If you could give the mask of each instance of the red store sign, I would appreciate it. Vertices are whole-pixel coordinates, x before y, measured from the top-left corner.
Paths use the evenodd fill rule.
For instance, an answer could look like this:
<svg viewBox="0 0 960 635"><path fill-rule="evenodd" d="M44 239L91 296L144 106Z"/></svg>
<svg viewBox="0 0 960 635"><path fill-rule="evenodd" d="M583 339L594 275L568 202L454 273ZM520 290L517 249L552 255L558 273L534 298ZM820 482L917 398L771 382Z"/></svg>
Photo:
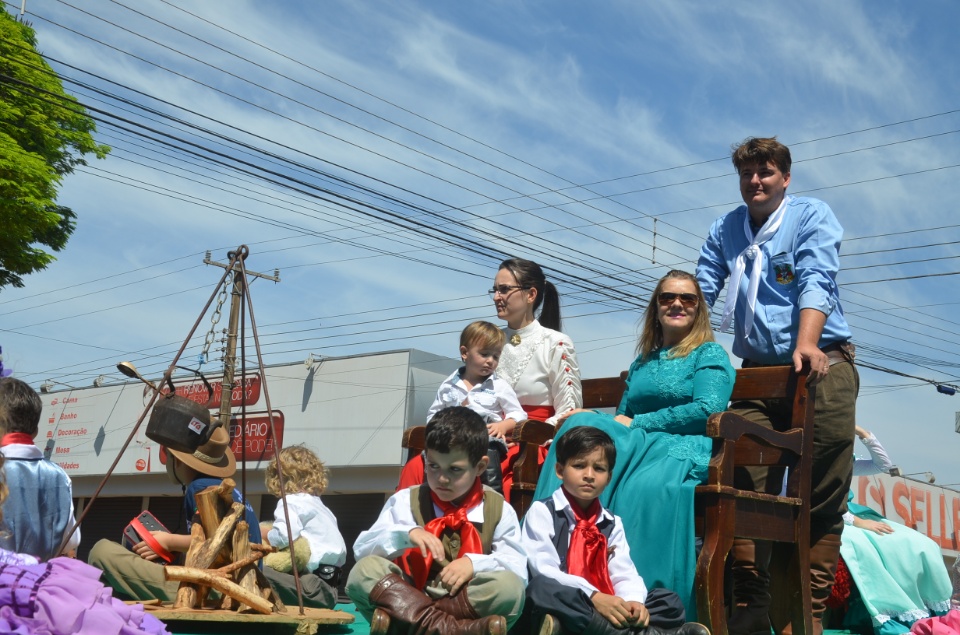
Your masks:
<svg viewBox="0 0 960 635"><path fill-rule="evenodd" d="M275 455L275 445L270 430L270 417L265 413L247 416L244 424L245 432L246 452L243 454L243 440L239 416L231 418L230 425L231 450L238 461L262 461L272 459ZM273 423L279 443L282 445L283 440L284 420L282 412L274 410L273 417Z"/></svg>
<svg viewBox="0 0 960 635"><path fill-rule="evenodd" d="M176 394L184 397L211 409L216 409L220 407L222 396L222 381L214 381L210 382L213 393L209 398L207 389L203 381L195 381L188 384L181 384L175 385ZM244 401L249 406L257 403L259 399L261 390L261 378L259 374L247 375L243 388L239 384L239 379L235 379L234 385L231 396L231 407L240 407ZM165 394L169 393L169 388L165 386L161 393Z"/></svg>

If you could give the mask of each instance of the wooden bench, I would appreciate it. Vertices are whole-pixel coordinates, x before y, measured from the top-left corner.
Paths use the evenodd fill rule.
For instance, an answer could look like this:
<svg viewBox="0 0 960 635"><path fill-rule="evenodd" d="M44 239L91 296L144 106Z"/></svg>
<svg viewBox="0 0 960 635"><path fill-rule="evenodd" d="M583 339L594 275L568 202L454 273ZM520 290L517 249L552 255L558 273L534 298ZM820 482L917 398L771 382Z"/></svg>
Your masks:
<svg viewBox="0 0 960 635"><path fill-rule="evenodd" d="M727 634L723 587L724 563L736 537L776 541L770 570L774 572L771 591L776 600L790 602L792 627L794 635L807 635L812 632L809 566L809 502L815 389L807 385L808 368L797 374L788 366L750 368L738 370L731 400L788 399L792 401L792 419L788 430L776 432L749 421L731 411L712 414L708 419L706 435L714 440L707 483L696 488L695 507L697 534L703 537L703 546L696 565L696 586L699 618L716 635ZM518 423L513 440L522 446L514 468L514 481L511 491L511 503L521 518L532 502L540 469L538 462L539 447L554 435L554 426L533 420ZM745 466L780 466L789 469L784 496L735 489L733 479L734 468ZM625 372L618 377L582 380L584 408L617 408L625 388ZM421 426L404 431L403 442L413 456L424 448L425 427Z"/></svg>

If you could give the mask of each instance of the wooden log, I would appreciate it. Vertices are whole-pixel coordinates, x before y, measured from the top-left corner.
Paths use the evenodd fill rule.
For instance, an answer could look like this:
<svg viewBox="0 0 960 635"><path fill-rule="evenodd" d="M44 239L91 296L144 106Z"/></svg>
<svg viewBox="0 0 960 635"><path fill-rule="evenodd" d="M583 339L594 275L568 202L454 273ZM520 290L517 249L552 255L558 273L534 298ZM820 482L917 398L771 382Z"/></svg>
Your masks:
<svg viewBox="0 0 960 635"><path fill-rule="evenodd" d="M230 513L225 516L211 537L198 549L194 566L200 569L208 569L232 536L240 516L244 513L244 506L239 503L233 503Z"/></svg>
<svg viewBox="0 0 960 635"><path fill-rule="evenodd" d="M235 561L247 560L251 555L251 546L249 540L249 524L241 519L237 524L233 539L233 552ZM252 563L248 563L238 569L236 576L236 581L243 589L252 594L259 594L259 589L257 583L257 577L253 570L256 566Z"/></svg>
<svg viewBox="0 0 960 635"><path fill-rule="evenodd" d="M216 569L215 569L219 574L228 575L248 565L253 564L262 558L262 554L255 551L247 557Z"/></svg>
<svg viewBox="0 0 960 635"><path fill-rule="evenodd" d="M217 488L217 492L219 496L228 508L233 504L233 490L235 489L236 485L234 480L230 478L225 478Z"/></svg>
<svg viewBox="0 0 960 635"><path fill-rule="evenodd" d="M260 552L262 557L262 554L270 553L274 553L278 551L278 549L267 544L250 543L250 548L254 551Z"/></svg>
<svg viewBox="0 0 960 635"><path fill-rule="evenodd" d="M193 608L199 605L199 593L200 589L197 585L189 583L181 583L174 603L172 607L176 609L185 608ZM193 523L191 531L191 542L185 558L185 566L191 567L196 566L196 561L197 553L205 542L205 533L201 523Z"/></svg>
<svg viewBox="0 0 960 635"><path fill-rule="evenodd" d="M251 594L240 586L226 578L201 569L175 566L168 566L164 568L165 579L191 582L208 586L218 591L263 614L271 614L273 610L273 605L258 594Z"/></svg>
<svg viewBox="0 0 960 635"><path fill-rule="evenodd" d="M207 536L213 536L227 510L232 506L232 492L235 485L232 479L224 479L219 485L208 487L195 495L198 516Z"/></svg>

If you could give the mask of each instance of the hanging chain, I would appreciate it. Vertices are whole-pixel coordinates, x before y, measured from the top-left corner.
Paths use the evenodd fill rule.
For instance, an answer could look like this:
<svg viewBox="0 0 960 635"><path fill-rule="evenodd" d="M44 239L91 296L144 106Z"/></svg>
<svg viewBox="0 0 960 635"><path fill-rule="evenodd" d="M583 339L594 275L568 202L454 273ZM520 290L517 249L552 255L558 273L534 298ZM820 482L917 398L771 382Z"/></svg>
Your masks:
<svg viewBox="0 0 960 635"><path fill-rule="evenodd" d="M205 363L209 361L209 350L215 339L216 326L221 318L222 307L226 299L231 286L234 273L232 271L227 274L216 307L211 318L211 327L205 338L203 350L198 357L198 365L202 366Z"/></svg>

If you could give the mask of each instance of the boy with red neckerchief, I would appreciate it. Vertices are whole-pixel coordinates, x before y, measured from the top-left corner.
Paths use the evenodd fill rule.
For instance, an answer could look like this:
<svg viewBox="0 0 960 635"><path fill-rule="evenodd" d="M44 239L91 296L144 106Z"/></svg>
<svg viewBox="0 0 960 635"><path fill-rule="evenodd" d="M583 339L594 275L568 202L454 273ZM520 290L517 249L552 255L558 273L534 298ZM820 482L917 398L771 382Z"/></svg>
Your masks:
<svg viewBox="0 0 960 635"><path fill-rule="evenodd" d="M522 543L529 557L531 579L527 589L527 614L532 620L541 619L539 635L556 635L560 633L582 633L586 635L622 635L628 633L694 635L710 635L702 624L686 623L683 605L676 593L659 587L648 591L631 559L621 520L602 506L598 499L610 481L616 458L616 449L610 436L600 429L583 426L570 429L556 441L556 471L563 484L550 498L533 503L524 519Z"/></svg>
<svg viewBox="0 0 960 635"><path fill-rule="evenodd" d="M487 467L488 432L481 416L464 406L442 409L426 426L426 483L396 492L386 503L374 526L359 535L354 547L356 561L345 588L360 613L371 622L371 634L406 633L421 635L503 635L521 613L527 576L527 558L520 544L520 530L517 516L501 495L481 485L480 476Z"/></svg>
<svg viewBox="0 0 960 635"><path fill-rule="evenodd" d="M60 466L44 458L43 453L35 444L42 410L42 399L27 383L12 377L2 377L0 383L0 452L5 458L4 473L11 490L3 506L3 519L0 525L0 547L19 553L26 553L44 561L60 555L57 551L66 534L74 525L74 509L72 501L72 484L70 478ZM80 532L78 527L62 550L65 555L74 552L80 543Z"/></svg>

